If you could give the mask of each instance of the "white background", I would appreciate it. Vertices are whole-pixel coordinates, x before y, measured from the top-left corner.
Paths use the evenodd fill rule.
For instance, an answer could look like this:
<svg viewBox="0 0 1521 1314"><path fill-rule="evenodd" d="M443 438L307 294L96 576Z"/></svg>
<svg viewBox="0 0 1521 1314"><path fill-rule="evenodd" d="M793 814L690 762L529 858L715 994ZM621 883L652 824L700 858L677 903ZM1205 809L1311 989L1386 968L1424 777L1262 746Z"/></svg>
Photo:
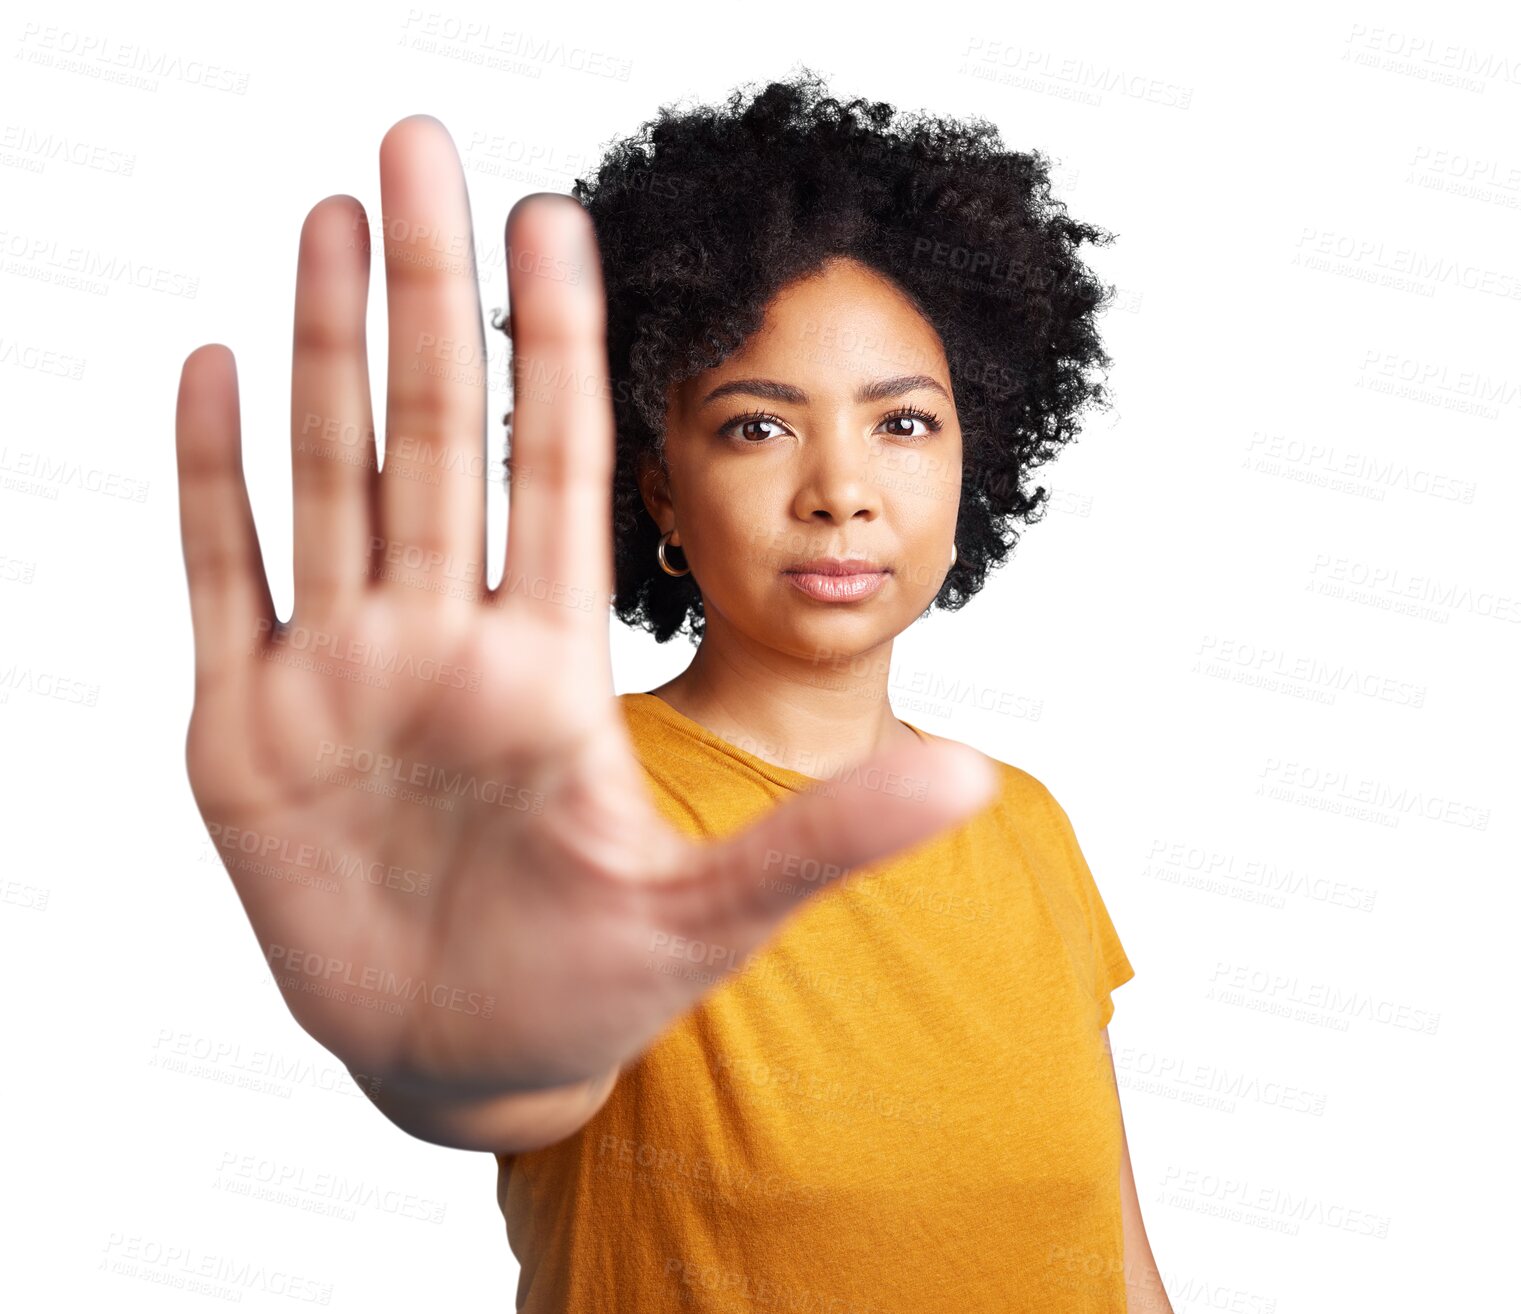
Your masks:
<svg viewBox="0 0 1521 1314"><path fill-rule="evenodd" d="M0 274L0 796L5 811L0 946L5 971L4 1286L17 1309L222 1307L147 1280L209 1255L319 1283L342 1310L511 1309L517 1274L494 1198L495 1160L427 1145L395 1130L288 1016L197 814L183 771L193 654L178 527L173 418L181 362L200 343L225 342L238 358L247 476L279 614L290 613L289 357L297 234L313 203L346 191L379 216L377 146L393 121L423 110L447 124L467 165L486 313L506 302L501 226L519 195L570 188L606 144L675 99L709 100L810 64L839 94L993 120L1010 148L1046 150L1072 213L1120 235L1091 259L1124 294L1104 324L1116 402L1049 471L1053 508L967 610L919 623L898 642L892 691L899 716L1025 767L1047 783L1069 812L1138 975L1117 993L1112 1032L1130 1147L1154 1251L1177 1312L1477 1309L1511 1291L1515 1043L1509 1027L1516 917L1518 546L1521 30L1473 7L1319 4L1273 15L1112 5L835 10L822 5L515 7L459 1L439 10L398 4L13 8L3 24ZM297 1168L369 1185L375 1201L337 1218L241 1195L227 1185ZM662 683L691 653L614 626L619 691ZM492 453L501 456L505 339L493 333ZM369 340L384 342L385 302L377 242ZM495 583L506 535L500 486L490 509ZM248 1288L247 1308L283 1309L291 1299ZM284 1074L269 1091L236 1084L271 1065ZM110 1271L130 1245L161 1260ZM112 81L134 56L158 71Z"/></svg>

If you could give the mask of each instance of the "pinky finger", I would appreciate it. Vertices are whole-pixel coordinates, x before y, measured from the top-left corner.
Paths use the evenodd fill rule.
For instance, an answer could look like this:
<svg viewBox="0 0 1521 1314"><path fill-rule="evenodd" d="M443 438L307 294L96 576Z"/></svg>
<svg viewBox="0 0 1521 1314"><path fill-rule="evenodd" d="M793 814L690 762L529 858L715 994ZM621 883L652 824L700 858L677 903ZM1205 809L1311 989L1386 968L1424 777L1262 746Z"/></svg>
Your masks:
<svg viewBox="0 0 1521 1314"><path fill-rule="evenodd" d="M247 673L251 660L268 642L276 621L242 469L238 384L234 357L226 347L214 344L197 348L184 361L177 402L176 437L181 536L190 597L195 655L195 688L197 702L213 686Z"/></svg>

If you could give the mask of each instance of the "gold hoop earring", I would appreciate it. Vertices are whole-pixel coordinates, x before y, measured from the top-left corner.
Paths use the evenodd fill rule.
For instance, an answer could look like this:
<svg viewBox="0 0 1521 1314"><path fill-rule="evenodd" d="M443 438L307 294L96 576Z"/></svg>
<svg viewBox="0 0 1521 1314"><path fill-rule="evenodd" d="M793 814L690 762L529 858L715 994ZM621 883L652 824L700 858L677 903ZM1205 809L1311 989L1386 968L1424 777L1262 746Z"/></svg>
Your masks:
<svg viewBox="0 0 1521 1314"><path fill-rule="evenodd" d="M958 561L959 557L959 550L953 540L953 549L951 561L951 568L954 568Z"/></svg>
<svg viewBox="0 0 1521 1314"><path fill-rule="evenodd" d="M662 535L657 546L657 555L660 566L665 573L674 577L684 576L690 573L690 566L680 570L671 569L666 557L666 550L668 542L675 531L674 529Z"/></svg>

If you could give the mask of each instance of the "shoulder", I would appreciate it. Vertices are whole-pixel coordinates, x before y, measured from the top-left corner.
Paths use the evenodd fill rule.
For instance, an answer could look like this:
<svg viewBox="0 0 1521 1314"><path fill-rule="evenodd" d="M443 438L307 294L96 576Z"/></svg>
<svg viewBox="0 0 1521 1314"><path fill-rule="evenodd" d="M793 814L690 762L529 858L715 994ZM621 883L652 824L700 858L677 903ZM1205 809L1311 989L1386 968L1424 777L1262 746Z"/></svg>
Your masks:
<svg viewBox="0 0 1521 1314"><path fill-rule="evenodd" d="M993 766L1000 780L999 804L1025 816L1048 814L1052 807L1059 807L1054 797L1043 781L1026 769L991 755L976 747L915 726L925 738L941 742L953 743L977 753Z"/></svg>

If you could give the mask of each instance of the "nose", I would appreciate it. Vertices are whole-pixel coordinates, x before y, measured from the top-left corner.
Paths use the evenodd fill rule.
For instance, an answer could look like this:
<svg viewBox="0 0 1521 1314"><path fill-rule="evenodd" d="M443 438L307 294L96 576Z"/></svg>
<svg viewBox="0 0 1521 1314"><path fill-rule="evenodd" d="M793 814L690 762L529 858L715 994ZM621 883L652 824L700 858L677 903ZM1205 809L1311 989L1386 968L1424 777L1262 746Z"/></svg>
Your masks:
<svg viewBox="0 0 1521 1314"><path fill-rule="evenodd" d="M794 504L794 514L805 520L822 520L832 524L844 524L854 519L875 520L881 513L880 493L872 474L873 439L842 420L816 428L802 448L799 482Z"/></svg>

